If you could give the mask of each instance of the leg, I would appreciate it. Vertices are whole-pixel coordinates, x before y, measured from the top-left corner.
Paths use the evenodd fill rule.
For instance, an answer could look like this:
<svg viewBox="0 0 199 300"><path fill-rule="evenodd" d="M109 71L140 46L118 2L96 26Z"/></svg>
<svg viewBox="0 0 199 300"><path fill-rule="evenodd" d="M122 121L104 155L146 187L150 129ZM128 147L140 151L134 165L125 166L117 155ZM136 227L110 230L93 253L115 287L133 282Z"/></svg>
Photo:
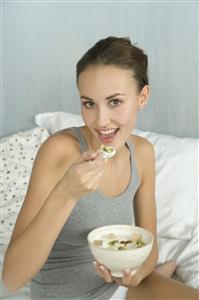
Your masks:
<svg viewBox="0 0 199 300"><path fill-rule="evenodd" d="M164 263L157 266L155 270L157 272L163 275L168 277L172 277L173 273L175 272L176 268L177 267L175 262L173 261L168 261Z"/></svg>
<svg viewBox="0 0 199 300"><path fill-rule="evenodd" d="M152 274L146 278L136 287L129 288L127 293L126 300L136 300L140 299L145 300L143 299L158 300L164 299L167 300L177 300L181 299L192 300L197 300L199 296L198 290L191 287L185 285L177 281L167 277L155 271Z"/></svg>

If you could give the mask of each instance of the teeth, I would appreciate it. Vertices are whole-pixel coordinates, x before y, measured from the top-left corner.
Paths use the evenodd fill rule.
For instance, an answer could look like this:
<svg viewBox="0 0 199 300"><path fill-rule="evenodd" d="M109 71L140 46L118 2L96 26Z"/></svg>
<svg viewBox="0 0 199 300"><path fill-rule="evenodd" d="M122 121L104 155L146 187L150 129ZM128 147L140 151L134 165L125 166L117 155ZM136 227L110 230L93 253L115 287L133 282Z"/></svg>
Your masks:
<svg viewBox="0 0 199 300"><path fill-rule="evenodd" d="M115 129L110 129L112 130L100 131L99 132L100 134L107 135L115 132L117 130Z"/></svg>

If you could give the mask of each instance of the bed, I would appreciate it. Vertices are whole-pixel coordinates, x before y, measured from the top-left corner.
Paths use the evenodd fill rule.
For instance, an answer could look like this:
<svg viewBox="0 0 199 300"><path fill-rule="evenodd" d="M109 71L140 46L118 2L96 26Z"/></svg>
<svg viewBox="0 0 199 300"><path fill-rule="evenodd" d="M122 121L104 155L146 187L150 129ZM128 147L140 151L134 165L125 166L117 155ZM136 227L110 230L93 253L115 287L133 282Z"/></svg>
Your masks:
<svg viewBox="0 0 199 300"><path fill-rule="evenodd" d="M154 145L156 158L156 198L158 229L159 259L158 263L162 263L171 259L176 261L177 267L175 279L193 287L199 288L199 262L198 201L198 139L194 138L182 138L134 129L134 133L146 138ZM31 129L17 132L13 134L1 138L1 191L1 226L0 237L1 257L0 264L2 269L4 255L19 211L24 199L34 159L38 149L43 142L53 133L61 129L73 126L79 126L83 125L83 121L80 115L64 112L52 112L39 114L35 116L35 126ZM3 286L1 280L2 299L13 299L26 300L30 299L30 289L28 284L17 293L13 294L8 292Z"/></svg>

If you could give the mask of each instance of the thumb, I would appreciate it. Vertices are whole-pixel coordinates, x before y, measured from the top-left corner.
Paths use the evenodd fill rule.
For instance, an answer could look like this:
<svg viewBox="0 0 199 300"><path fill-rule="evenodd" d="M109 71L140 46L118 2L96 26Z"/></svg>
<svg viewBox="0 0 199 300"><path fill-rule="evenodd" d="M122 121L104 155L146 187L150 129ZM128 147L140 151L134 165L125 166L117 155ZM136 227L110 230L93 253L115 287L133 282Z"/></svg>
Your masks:
<svg viewBox="0 0 199 300"><path fill-rule="evenodd" d="M91 160L95 160L98 155L98 153L96 152L93 153L89 151L86 151L82 153L76 161L76 163L79 163Z"/></svg>

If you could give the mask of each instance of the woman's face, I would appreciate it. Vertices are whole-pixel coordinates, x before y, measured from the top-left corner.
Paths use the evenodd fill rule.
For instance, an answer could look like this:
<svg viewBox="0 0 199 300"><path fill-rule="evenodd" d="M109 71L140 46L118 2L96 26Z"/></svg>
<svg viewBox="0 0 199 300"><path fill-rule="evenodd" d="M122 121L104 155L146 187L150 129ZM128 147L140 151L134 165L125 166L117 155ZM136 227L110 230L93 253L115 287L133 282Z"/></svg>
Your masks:
<svg viewBox="0 0 199 300"><path fill-rule="evenodd" d="M78 87L80 96L82 116L86 125L100 144L110 145L118 149L124 145L136 123L136 115L139 108L139 95L137 91L137 87L136 82L130 71L113 66L107 66L102 65L98 66L91 66L81 73L78 80Z"/></svg>

